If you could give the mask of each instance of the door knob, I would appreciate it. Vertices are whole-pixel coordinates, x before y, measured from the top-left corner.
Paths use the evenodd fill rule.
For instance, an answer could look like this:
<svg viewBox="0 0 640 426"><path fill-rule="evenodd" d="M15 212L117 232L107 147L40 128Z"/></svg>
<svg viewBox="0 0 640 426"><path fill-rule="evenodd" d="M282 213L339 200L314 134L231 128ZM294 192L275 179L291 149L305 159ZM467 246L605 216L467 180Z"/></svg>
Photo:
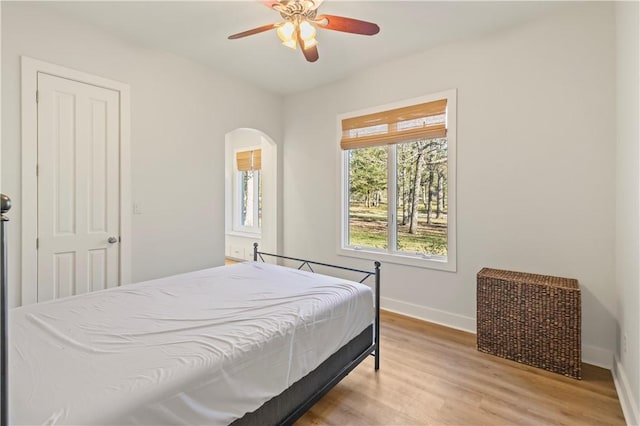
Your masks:
<svg viewBox="0 0 640 426"><path fill-rule="evenodd" d="M107 243L113 244L117 242L118 242L118 238L111 236L113 237L109 237L107 241L109 242Z"/></svg>

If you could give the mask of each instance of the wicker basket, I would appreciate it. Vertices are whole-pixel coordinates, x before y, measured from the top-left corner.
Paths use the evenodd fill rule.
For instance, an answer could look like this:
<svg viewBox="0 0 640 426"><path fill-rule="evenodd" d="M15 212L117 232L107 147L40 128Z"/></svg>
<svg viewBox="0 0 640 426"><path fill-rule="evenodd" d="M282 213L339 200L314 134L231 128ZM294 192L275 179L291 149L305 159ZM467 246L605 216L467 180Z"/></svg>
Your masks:
<svg viewBox="0 0 640 426"><path fill-rule="evenodd" d="M477 348L481 351L581 380L581 299L579 286L577 280L557 277L484 268L477 275Z"/></svg>

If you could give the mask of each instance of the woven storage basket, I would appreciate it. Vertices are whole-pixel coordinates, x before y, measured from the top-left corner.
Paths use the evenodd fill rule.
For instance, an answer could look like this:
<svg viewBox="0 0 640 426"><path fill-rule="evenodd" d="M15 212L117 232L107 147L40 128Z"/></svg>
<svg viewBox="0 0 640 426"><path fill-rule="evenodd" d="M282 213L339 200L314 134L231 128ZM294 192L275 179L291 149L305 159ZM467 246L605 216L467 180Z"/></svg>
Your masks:
<svg viewBox="0 0 640 426"><path fill-rule="evenodd" d="M578 281L574 279L484 268L477 275L477 348L481 351L581 380L581 299Z"/></svg>

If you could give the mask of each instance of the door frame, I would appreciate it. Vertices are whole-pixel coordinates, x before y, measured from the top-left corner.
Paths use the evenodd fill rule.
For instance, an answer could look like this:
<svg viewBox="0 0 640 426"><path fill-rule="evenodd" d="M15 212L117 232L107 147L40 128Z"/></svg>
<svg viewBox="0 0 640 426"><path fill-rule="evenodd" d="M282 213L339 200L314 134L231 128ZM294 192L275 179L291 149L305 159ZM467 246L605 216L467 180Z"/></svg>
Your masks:
<svg viewBox="0 0 640 426"><path fill-rule="evenodd" d="M21 210L22 227L21 238L21 284L22 305L36 303L38 290L37 269L38 256L36 246L38 213L37 206L37 178L36 174L37 158L37 113L36 92L39 72L113 90L119 92L120 126L120 249L119 270L120 286L131 283L131 204L130 157L130 85L24 56L21 56L21 145L22 149Z"/></svg>

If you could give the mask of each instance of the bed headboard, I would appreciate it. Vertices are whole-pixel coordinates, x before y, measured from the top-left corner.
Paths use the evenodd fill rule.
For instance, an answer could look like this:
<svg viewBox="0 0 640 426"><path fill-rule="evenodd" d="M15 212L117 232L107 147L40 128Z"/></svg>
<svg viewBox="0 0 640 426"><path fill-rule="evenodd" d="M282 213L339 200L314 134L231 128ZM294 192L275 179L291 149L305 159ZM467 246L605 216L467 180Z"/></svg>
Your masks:
<svg viewBox="0 0 640 426"><path fill-rule="evenodd" d="M6 231L6 222L10 221L5 215L11 207L11 202L9 197L4 194L0 194L0 292L0 303L2 312L0 318L0 346L1 344L0 355L1 383L0 384L0 426L8 426L8 372L7 368L8 364L8 351L7 342L8 326L7 322L8 314L7 285L7 254Z"/></svg>

